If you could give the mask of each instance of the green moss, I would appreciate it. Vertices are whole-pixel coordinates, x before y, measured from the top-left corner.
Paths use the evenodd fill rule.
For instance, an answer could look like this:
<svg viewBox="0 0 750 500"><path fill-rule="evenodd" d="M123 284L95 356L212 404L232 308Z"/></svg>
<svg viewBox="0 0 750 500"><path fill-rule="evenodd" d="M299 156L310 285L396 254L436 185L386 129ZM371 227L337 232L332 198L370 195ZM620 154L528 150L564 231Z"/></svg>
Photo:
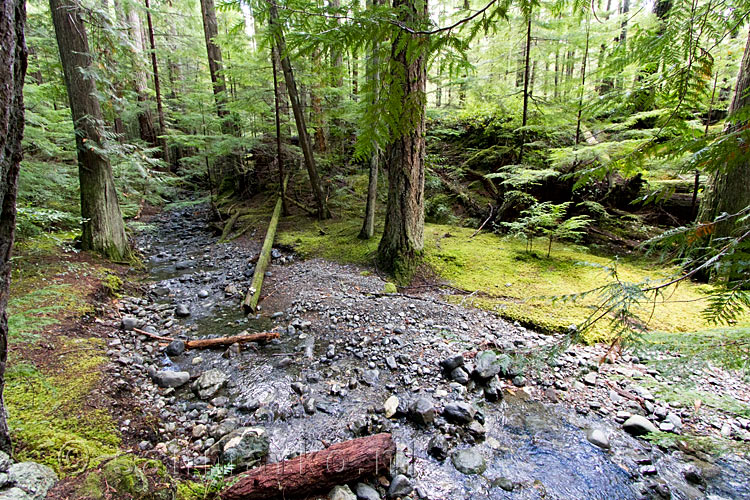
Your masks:
<svg viewBox="0 0 750 500"><path fill-rule="evenodd" d="M93 311L92 307L85 298L85 290L66 284L52 284L44 286L46 279L35 280L31 279L18 289L14 289L8 304L9 339L21 342L25 342L37 340L39 332L50 326L59 323L61 313L68 315L81 315ZM34 284L38 284L39 288L29 290Z"/></svg>
<svg viewBox="0 0 750 500"><path fill-rule="evenodd" d="M387 282L384 286L384 293L396 293L399 291L394 283Z"/></svg>
<svg viewBox="0 0 750 500"><path fill-rule="evenodd" d="M174 498L175 490L172 479L166 472L164 465L160 461L144 459L128 454L111 457L107 457L102 466L89 472L77 492L77 498L95 499L104 498L106 492L112 489L117 492L118 497L145 500L168 500Z"/></svg>
<svg viewBox="0 0 750 500"><path fill-rule="evenodd" d="M101 284L107 291L110 296L114 297L118 297L122 289L123 285L123 280L117 275L109 272L105 270L104 274L101 279Z"/></svg>
<svg viewBox="0 0 750 500"><path fill-rule="evenodd" d="M92 405L88 398L91 391L99 385L101 374L100 367L106 362L104 344L100 339L69 339L60 349L59 367L46 374L30 364L11 360L7 374L5 396L9 416L7 421L16 444L15 454L18 459L39 461L51 467L62 476L78 473L85 467L97 464L102 456L114 453L120 443L116 423L105 410L89 409Z"/></svg>

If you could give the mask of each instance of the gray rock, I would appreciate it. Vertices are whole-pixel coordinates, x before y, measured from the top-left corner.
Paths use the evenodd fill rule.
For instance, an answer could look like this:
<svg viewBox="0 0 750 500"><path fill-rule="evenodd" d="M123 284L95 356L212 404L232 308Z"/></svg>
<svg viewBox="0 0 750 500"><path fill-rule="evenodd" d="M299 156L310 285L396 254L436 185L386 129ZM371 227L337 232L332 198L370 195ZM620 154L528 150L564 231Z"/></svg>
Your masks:
<svg viewBox="0 0 750 500"><path fill-rule="evenodd" d="M433 402L429 399L425 397L419 397L412 406L411 411L412 418L417 424L424 425L428 425L432 424L435 418L435 408Z"/></svg>
<svg viewBox="0 0 750 500"><path fill-rule="evenodd" d="M501 366L498 360L496 353L488 350L480 353L476 358L476 363L474 371L474 374L481 379L488 379L498 374L501 370Z"/></svg>
<svg viewBox="0 0 750 500"><path fill-rule="evenodd" d="M8 469L12 463L12 461L7 453L0 451L0 472L7 472Z"/></svg>
<svg viewBox="0 0 750 500"><path fill-rule="evenodd" d="M446 405L443 412L443 415L448 422L459 424L466 424L472 421L477 411L469 404L464 402L454 402Z"/></svg>
<svg viewBox="0 0 750 500"><path fill-rule="evenodd" d="M394 356L387 356L385 360L386 364L387 367L392 370L396 370L398 367L398 365Z"/></svg>
<svg viewBox="0 0 750 500"><path fill-rule="evenodd" d="M675 413L674 412L670 412L666 417L666 421L672 424L675 428L676 429L681 429L683 425L681 418Z"/></svg>
<svg viewBox="0 0 750 500"><path fill-rule="evenodd" d="M7 484L9 480L8 474L4 472L0 472L0 488L4 487Z"/></svg>
<svg viewBox="0 0 750 500"><path fill-rule="evenodd" d="M185 350L185 345L184 341L180 340L173 340L165 349L166 354L172 357L179 356L183 354Z"/></svg>
<svg viewBox="0 0 750 500"><path fill-rule="evenodd" d="M465 370L463 366L453 369L450 373L450 379L463 385L465 385L470 381L469 373Z"/></svg>
<svg viewBox="0 0 750 500"><path fill-rule="evenodd" d="M394 416L397 412L399 404L399 398L394 395L392 395L385 401L384 405L384 409L386 418L390 418Z"/></svg>
<svg viewBox="0 0 750 500"><path fill-rule="evenodd" d="M257 464L257 462L269 453L269 439L264 429L259 427L241 427L231 432L223 437L210 448L208 454L216 457L223 463L234 463L238 470L243 470Z"/></svg>
<svg viewBox="0 0 750 500"><path fill-rule="evenodd" d="M335 487L329 492L328 496L329 500L357 500L357 498L351 490L348 485L340 485Z"/></svg>
<svg viewBox="0 0 750 500"><path fill-rule="evenodd" d="M121 325L123 329L123 330L130 331L137 327L138 323L138 319L132 316L125 316L122 318Z"/></svg>
<svg viewBox="0 0 750 500"><path fill-rule="evenodd" d="M226 374L217 369L212 369L201 374L192 386L193 391L203 400L208 400L214 397L218 392L226 383L228 381Z"/></svg>
<svg viewBox="0 0 750 500"><path fill-rule="evenodd" d="M57 476L52 469L44 465L33 462L22 462L11 465L8 470L8 482L13 484L24 491L30 499L36 500L40 500L45 498L48 492L57 481Z"/></svg>
<svg viewBox="0 0 750 500"><path fill-rule="evenodd" d="M377 490L370 486L364 483L358 483L355 488L357 500L381 500L381 497Z"/></svg>
<svg viewBox="0 0 750 500"><path fill-rule="evenodd" d="M597 382L598 377L596 372L589 372L584 376L583 380L585 384L591 386L595 386Z"/></svg>
<svg viewBox="0 0 750 500"><path fill-rule="evenodd" d="M413 491L413 486L410 480L404 474L399 474L393 478L390 485L388 489L388 498L392 498L401 497L407 495Z"/></svg>
<svg viewBox="0 0 750 500"><path fill-rule="evenodd" d="M430 439L428 443L427 450L430 455L439 460L442 461L446 459L448 454L449 447L446 438L441 434L439 434Z"/></svg>
<svg viewBox="0 0 750 500"><path fill-rule="evenodd" d="M597 446L603 449L610 449L610 443L608 438L604 432L598 429L592 429L588 431L586 436L588 441Z"/></svg>
<svg viewBox="0 0 750 500"><path fill-rule="evenodd" d="M624 430L632 435L637 436L652 432L657 432L658 430L655 425L646 418L639 415L631 415L623 424Z"/></svg>
<svg viewBox="0 0 750 500"><path fill-rule="evenodd" d="M502 399L502 388L499 380L497 375L489 380L484 389L484 394L486 399L491 402L494 402Z"/></svg>
<svg viewBox="0 0 750 500"><path fill-rule="evenodd" d="M12 487L11 489L0 491L0 500L31 500L35 497L29 495L21 489L17 487Z"/></svg>
<svg viewBox="0 0 750 500"><path fill-rule="evenodd" d="M198 297L201 298L206 298L209 296L209 292L206 290L200 290L198 293Z"/></svg>
<svg viewBox="0 0 750 500"><path fill-rule="evenodd" d="M459 471L467 475L483 473L486 469L486 464L484 458L478 450L474 448L467 448L469 449L458 450L453 453L451 457L454 467Z"/></svg>
<svg viewBox="0 0 750 500"><path fill-rule="evenodd" d="M175 310L175 316L180 317L187 317L191 315L189 308L184 304L178 304Z"/></svg>
<svg viewBox="0 0 750 500"><path fill-rule="evenodd" d="M160 387L165 388L174 388L179 387L187 383L190 378L190 373L185 371L175 371L163 370L155 373L152 377L153 381Z"/></svg>
<svg viewBox="0 0 750 500"><path fill-rule="evenodd" d="M450 372L456 368L464 365L465 361L462 354L459 354L448 357L440 362L441 367L447 372Z"/></svg>

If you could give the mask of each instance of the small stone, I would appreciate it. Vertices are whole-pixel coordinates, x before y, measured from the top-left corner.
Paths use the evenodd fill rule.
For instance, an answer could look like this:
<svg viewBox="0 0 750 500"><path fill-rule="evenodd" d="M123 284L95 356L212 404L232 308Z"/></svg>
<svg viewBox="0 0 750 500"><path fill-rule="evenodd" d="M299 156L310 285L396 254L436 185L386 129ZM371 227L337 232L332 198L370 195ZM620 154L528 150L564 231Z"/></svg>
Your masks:
<svg viewBox="0 0 750 500"><path fill-rule="evenodd" d="M401 497L407 495L413 491L413 486L410 480L404 474L400 474L395 476L392 480L390 485L388 489L388 498L392 498Z"/></svg>
<svg viewBox="0 0 750 500"><path fill-rule="evenodd" d="M8 470L8 482L25 491L30 500L40 500L46 498L48 492L57 481L57 476L52 469L44 465L34 462L19 462L11 465Z"/></svg>
<svg viewBox="0 0 750 500"><path fill-rule="evenodd" d="M447 457L449 448L446 438L441 434L439 434L430 439L428 443L427 448L428 453L439 461L443 461Z"/></svg>
<svg viewBox="0 0 750 500"><path fill-rule="evenodd" d="M429 399L425 397L420 397L413 403L411 410L412 419L419 425L428 425L432 424L435 418L435 408L433 402Z"/></svg>
<svg viewBox="0 0 750 500"><path fill-rule="evenodd" d="M357 498L351 490L348 485L339 486L336 486L329 492L328 497L329 500L357 500Z"/></svg>
<svg viewBox="0 0 750 500"><path fill-rule="evenodd" d="M166 354L172 357L180 356L185 350L185 345L184 341L180 340L172 340L165 350Z"/></svg>
<svg viewBox="0 0 750 500"><path fill-rule="evenodd" d="M205 436L207 432L207 428L206 425L202 424L198 424L193 427L192 431L192 435L194 439L199 439Z"/></svg>
<svg viewBox="0 0 750 500"><path fill-rule="evenodd" d="M364 483L358 483L355 488L357 500L381 500L380 493L372 487Z"/></svg>
<svg viewBox="0 0 750 500"><path fill-rule="evenodd" d="M224 373L216 369L212 369L201 374L192 386L193 391L202 399L207 400L213 398L226 383L228 379Z"/></svg>
<svg viewBox="0 0 750 500"><path fill-rule="evenodd" d="M672 432L675 430L675 426L672 423L668 422L664 422L659 425L659 430L663 432Z"/></svg>
<svg viewBox="0 0 750 500"><path fill-rule="evenodd" d="M200 290L198 293L198 297L201 298L206 298L209 296L209 292L206 290Z"/></svg>
<svg viewBox="0 0 750 500"><path fill-rule="evenodd" d="M440 362L441 367L447 372L450 372L456 368L464 365L465 361L462 354L459 354L448 357Z"/></svg>
<svg viewBox="0 0 750 500"><path fill-rule="evenodd" d="M448 422L459 424L466 424L472 421L477 411L469 404L464 402L453 402L446 405L443 412L443 415Z"/></svg>
<svg viewBox="0 0 750 500"><path fill-rule="evenodd" d="M483 473L486 469L486 464L484 458L479 451L473 448L469 448L455 451L451 457L453 465L458 471L468 475L479 474Z"/></svg>
<svg viewBox="0 0 750 500"><path fill-rule="evenodd" d="M623 424L623 428L629 433L636 436L659 431L654 425L654 424L644 417L639 415L631 415Z"/></svg>
<svg viewBox="0 0 750 500"><path fill-rule="evenodd" d="M603 449L610 449L610 443L608 438L604 432L598 429L592 429L587 432L587 440L593 444Z"/></svg>
<svg viewBox="0 0 750 500"><path fill-rule="evenodd" d="M475 375L481 379L488 379L498 374L501 370L501 365L495 352L488 350L480 353L476 358L476 365L474 371Z"/></svg>
<svg viewBox="0 0 750 500"><path fill-rule="evenodd" d="M175 316L180 317L186 317L190 316L191 313L188 307L184 304L178 304L175 310Z"/></svg>
<svg viewBox="0 0 750 500"><path fill-rule="evenodd" d="M176 371L162 370L153 374L152 379L159 387L166 388L174 388L179 387L187 383L190 378L190 373L185 371Z"/></svg>
<svg viewBox="0 0 750 500"><path fill-rule="evenodd" d="M394 416L398 409L399 403L399 399L394 394L385 401L384 406L385 414L386 418L390 418Z"/></svg>
<svg viewBox="0 0 750 500"><path fill-rule="evenodd" d="M595 386L597 382L598 376L596 372L589 372L584 376L583 380L585 384L591 386Z"/></svg>
<svg viewBox="0 0 750 500"><path fill-rule="evenodd" d="M465 370L463 366L455 368L451 371L450 375L450 379L463 385L467 385L470 379L469 373Z"/></svg>
<svg viewBox="0 0 750 500"><path fill-rule="evenodd" d="M123 329L123 330L130 331L137 327L138 323L138 319L134 317L130 316L125 316L122 318L121 325Z"/></svg>
<svg viewBox="0 0 750 500"><path fill-rule="evenodd" d="M398 367L398 365L396 361L394 356L387 356L385 361L388 368L392 370L396 370Z"/></svg>

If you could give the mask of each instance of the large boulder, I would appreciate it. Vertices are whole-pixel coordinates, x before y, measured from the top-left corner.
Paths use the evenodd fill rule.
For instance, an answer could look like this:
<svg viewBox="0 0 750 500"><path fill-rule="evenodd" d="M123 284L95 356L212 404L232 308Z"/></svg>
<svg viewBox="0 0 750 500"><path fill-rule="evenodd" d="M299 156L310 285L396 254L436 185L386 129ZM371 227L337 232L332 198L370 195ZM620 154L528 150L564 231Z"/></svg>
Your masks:
<svg viewBox="0 0 750 500"><path fill-rule="evenodd" d="M25 492L30 500L41 500L46 498L47 493L57 481L57 476L52 469L44 465L34 462L21 462L10 465L8 469L8 482L19 488Z"/></svg>
<svg viewBox="0 0 750 500"><path fill-rule="evenodd" d="M234 463L237 470L243 470L255 465L269 453L269 439L264 429L259 427L241 427L231 432L223 437L209 449L209 455L217 458L223 463Z"/></svg>
<svg viewBox="0 0 750 500"><path fill-rule="evenodd" d="M199 376L192 385L192 389L201 399L206 400L212 399L227 382L228 378L226 374L217 369L210 369Z"/></svg>
<svg viewBox="0 0 750 500"><path fill-rule="evenodd" d="M448 422L456 424L469 424L474 418L476 411L471 405L465 402L453 402L446 405L443 411L443 416Z"/></svg>
<svg viewBox="0 0 750 500"><path fill-rule="evenodd" d="M479 378L484 380L489 379L501 372L501 365L495 352L487 350L482 352L476 357L474 374Z"/></svg>

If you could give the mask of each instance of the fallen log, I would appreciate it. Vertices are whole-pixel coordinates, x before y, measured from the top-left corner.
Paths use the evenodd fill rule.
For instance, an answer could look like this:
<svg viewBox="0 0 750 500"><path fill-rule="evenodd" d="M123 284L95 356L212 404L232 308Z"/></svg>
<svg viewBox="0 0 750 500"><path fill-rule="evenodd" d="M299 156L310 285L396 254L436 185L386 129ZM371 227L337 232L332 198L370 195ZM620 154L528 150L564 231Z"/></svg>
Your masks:
<svg viewBox="0 0 750 500"><path fill-rule="evenodd" d="M262 333L243 334L232 336L189 340L185 341L185 349L198 349L229 346L236 343L263 342L277 338L281 335L277 332L260 332ZM175 338L162 336L136 328L132 329L137 333L162 342L172 342L176 340Z"/></svg>
<svg viewBox="0 0 750 500"><path fill-rule="evenodd" d="M283 194L280 194L275 206L261 251L255 269L251 285L242 304L245 311L255 313L257 309L264 277L268 265L271 259L270 255L275 237L276 230L281 213L283 204ZM288 174L284 179L281 193L285 192L288 179Z"/></svg>
<svg viewBox="0 0 750 500"><path fill-rule="evenodd" d="M395 451L395 446L390 434L382 433L335 444L319 451L302 455L293 459L260 467L239 476L236 482L221 492L221 500L248 500L278 498L290 499L309 496L314 493L327 491L336 485L352 482L367 476L377 475L388 470Z"/></svg>
<svg viewBox="0 0 750 500"><path fill-rule="evenodd" d="M219 242L225 242L241 213L241 210L236 210L232 215L223 228L222 233L219 239Z"/></svg>

